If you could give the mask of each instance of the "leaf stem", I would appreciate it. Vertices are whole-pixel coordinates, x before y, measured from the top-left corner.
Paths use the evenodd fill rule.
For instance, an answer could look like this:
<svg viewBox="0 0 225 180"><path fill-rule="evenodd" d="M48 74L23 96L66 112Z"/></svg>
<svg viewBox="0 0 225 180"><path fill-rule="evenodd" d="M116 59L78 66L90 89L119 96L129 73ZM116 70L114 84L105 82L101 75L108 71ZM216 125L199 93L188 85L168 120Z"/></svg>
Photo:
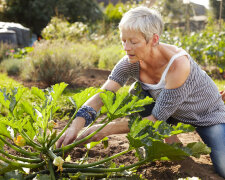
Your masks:
<svg viewBox="0 0 225 180"><path fill-rule="evenodd" d="M37 152L28 152L21 148L19 148L11 144L5 140L0 136L0 140L2 141L10 147L18 152L30 157L33 156L39 155L41 153Z"/></svg>
<svg viewBox="0 0 225 180"><path fill-rule="evenodd" d="M47 153L51 160L52 159L53 160L57 157L51 150L47 150Z"/></svg>
<svg viewBox="0 0 225 180"><path fill-rule="evenodd" d="M41 166L45 165L45 162L44 161L40 163L27 164L25 163L20 163L13 161L11 161L1 156L0 155L0 160L1 160L9 164L18 168L24 167L27 168L32 168L32 169L41 167Z"/></svg>
<svg viewBox="0 0 225 180"><path fill-rule="evenodd" d="M4 155L9 158L21 161L25 162L34 163L40 163L41 161L41 159L37 159L39 158L35 159L25 158L12 155L5 152L0 149L0 153Z"/></svg>
<svg viewBox="0 0 225 180"><path fill-rule="evenodd" d="M85 172L90 173L88 172L98 173L113 172L120 172L125 170L130 169L134 167L139 166L143 164L144 164L149 161L149 159L145 159L143 160L138 162L131 165L117 168L67 168L63 170L63 174L65 172L69 173L67 172Z"/></svg>
<svg viewBox="0 0 225 180"><path fill-rule="evenodd" d="M126 153L127 153L133 149L128 149L126 150L121 152L109 157L104 159L97 162L86 164L79 165L77 164L66 164L68 163L63 164L63 167L68 168L83 168L92 167L97 165L102 164L106 162L116 158Z"/></svg>
<svg viewBox="0 0 225 180"><path fill-rule="evenodd" d="M28 142L26 143L30 143L28 144L37 150L42 151L43 150L40 146L30 139L30 138L26 133L23 129L23 131L21 133L26 141Z"/></svg>
<svg viewBox="0 0 225 180"><path fill-rule="evenodd" d="M49 171L50 171L51 180L56 180L54 171L53 167L52 162L50 159L48 162Z"/></svg>

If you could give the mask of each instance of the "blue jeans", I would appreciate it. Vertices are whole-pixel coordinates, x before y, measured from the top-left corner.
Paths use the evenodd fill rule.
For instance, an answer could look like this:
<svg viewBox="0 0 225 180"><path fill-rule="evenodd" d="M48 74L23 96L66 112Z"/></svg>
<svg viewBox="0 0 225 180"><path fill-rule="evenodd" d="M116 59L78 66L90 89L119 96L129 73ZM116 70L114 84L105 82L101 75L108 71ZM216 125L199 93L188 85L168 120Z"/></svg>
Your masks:
<svg viewBox="0 0 225 180"><path fill-rule="evenodd" d="M212 162L214 166L215 170L218 174L224 178L225 178L225 124L217 124L219 125L215 125L206 127L196 127L196 130L204 142L208 146L211 148L211 152L210 154Z"/></svg>

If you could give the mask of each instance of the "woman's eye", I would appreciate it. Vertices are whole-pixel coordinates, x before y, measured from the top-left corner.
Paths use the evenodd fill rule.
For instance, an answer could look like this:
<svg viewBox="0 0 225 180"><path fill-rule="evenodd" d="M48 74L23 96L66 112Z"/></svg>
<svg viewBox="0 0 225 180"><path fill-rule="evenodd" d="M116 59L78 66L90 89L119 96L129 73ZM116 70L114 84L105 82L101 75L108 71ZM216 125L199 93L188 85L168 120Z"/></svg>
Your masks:
<svg viewBox="0 0 225 180"><path fill-rule="evenodd" d="M137 42L131 42L131 44L137 44Z"/></svg>

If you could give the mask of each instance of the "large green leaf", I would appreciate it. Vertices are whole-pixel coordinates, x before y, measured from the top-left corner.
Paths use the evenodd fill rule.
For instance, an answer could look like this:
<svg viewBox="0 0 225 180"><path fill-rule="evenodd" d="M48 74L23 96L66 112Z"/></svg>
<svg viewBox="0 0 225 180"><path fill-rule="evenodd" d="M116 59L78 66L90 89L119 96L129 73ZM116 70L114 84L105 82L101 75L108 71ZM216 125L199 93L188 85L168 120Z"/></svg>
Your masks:
<svg viewBox="0 0 225 180"><path fill-rule="evenodd" d="M59 96L60 97L64 90L68 85L69 84L67 84L63 82L59 84L54 84L56 85L52 86L52 90L51 95L54 101L58 100Z"/></svg>
<svg viewBox="0 0 225 180"><path fill-rule="evenodd" d="M24 93L25 89L26 88L15 88L13 89L12 89L10 93L6 93L6 89L0 90L0 103L12 112L14 111L14 109L21 98L23 93Z"/></svg>
<svg viewBox="0 0 225 180"><path fill-rule="evenodd" d="M6 93L6 89L5 89L1 91L0 89L0 103L5 107L8 109L9 109L10 104L10 100L9 102L8 97Z"/></svg>
<svg viewBox="0 0 225 180"><path fill-rule="evenodd" d="M168 144L161 141L155 140L157 141L152 141L152 146L150 147L148 147L148 157L151 161L156 160L175 160L184 159L186 157L192 155L190 154L189 154L185 151L181 149L177 146L173 146Z"/></svg>
<svg viewBox="0 0 225 180"><path fill-rule="evenodd" d="M34 122L35 121L37 120L37 114L35 112L34 108L29 102L25 101L23 101L22 104L23 110L30 115Z"/></svg>
<svg viewBox="0 0 225 180"><path fill-rule="evenodd" d="M31 89L31 93L39 97L40 99L45 100L46 100L45 94L43 90L39 89L36 87L32 87Z"/></svg>
<svg viewBox="0 0 225 180"><path fill-rule="evenodd" d="M110 119L116 119L116 118L128 115L131 115L132 113L139 112L143 110L143 106L152 103L152 98L147 97L144 99L140 99L136 96L132 95L127 92L114 93L110 91L106 91L106 92L100 94L100 96L104 104L104 106L102 109L101 113L106 112L107 110L107 115L109 118Z"/></svg>
<svg viewBox="0 0 225 180"><path fill-rule="evenodd" d="M74 104L76 109L78 109L90 98L96 94L103 91L103 90L92 87L90 87L79 93L77 93L69 99L72 99L72 103Z"/></svg>
<svg viewBox="0 0 225 180"><path fill-rule="evenodd" d="M1 117L0 119L0 123L6 126L10 126L13 130L18 130L20 133L23 129L23 126L29 121L29 117L25 117L20 119L16 119L12 117Z"/></svg>
<svg viewBox="0 0 225 180"><path fill-rule="evenodd" d="M190 125L183 124L178 122L177 126L169 126L166 122L162 121L157 121L154 123L146 119L142 120L140 116L136 115L136 116L133 115L129 126L130 130L127 137L130 143L130 146L135 148L136 152L139 157L141 156L139 149L141 147L145 149L145 154L147 158L152 161L155 160L173 160L182 159L186 156L191 156L199 157L200 154L207 154L211 151L206 145L200 142L196 143L192 143L184 147L179 144L174 144L170 145L163 142L165 138L176 134L193 131L195 129Z"/></svg>
<svg viewBox="0 0 225 180"><path fill-rule="evenodd" d="M194 143L190 143L186 146L191 149L192 155L193 156L197 158L199 158L201 154L209 154L211 151L211 149L205 144L201 142L192 142Z"/></svg>

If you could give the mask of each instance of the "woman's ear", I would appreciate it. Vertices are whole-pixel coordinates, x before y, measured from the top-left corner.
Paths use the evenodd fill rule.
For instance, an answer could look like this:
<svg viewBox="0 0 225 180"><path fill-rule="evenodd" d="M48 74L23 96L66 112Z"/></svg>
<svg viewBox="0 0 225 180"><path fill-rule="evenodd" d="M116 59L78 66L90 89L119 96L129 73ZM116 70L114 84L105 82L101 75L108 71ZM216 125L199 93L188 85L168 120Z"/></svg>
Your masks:
<svg viewBox="0 0 225 180"><path fill-rule="evenodd" d="M153 47L157 46L159 43L159 35L154 33L152 39L152 43Z"/></svg>

